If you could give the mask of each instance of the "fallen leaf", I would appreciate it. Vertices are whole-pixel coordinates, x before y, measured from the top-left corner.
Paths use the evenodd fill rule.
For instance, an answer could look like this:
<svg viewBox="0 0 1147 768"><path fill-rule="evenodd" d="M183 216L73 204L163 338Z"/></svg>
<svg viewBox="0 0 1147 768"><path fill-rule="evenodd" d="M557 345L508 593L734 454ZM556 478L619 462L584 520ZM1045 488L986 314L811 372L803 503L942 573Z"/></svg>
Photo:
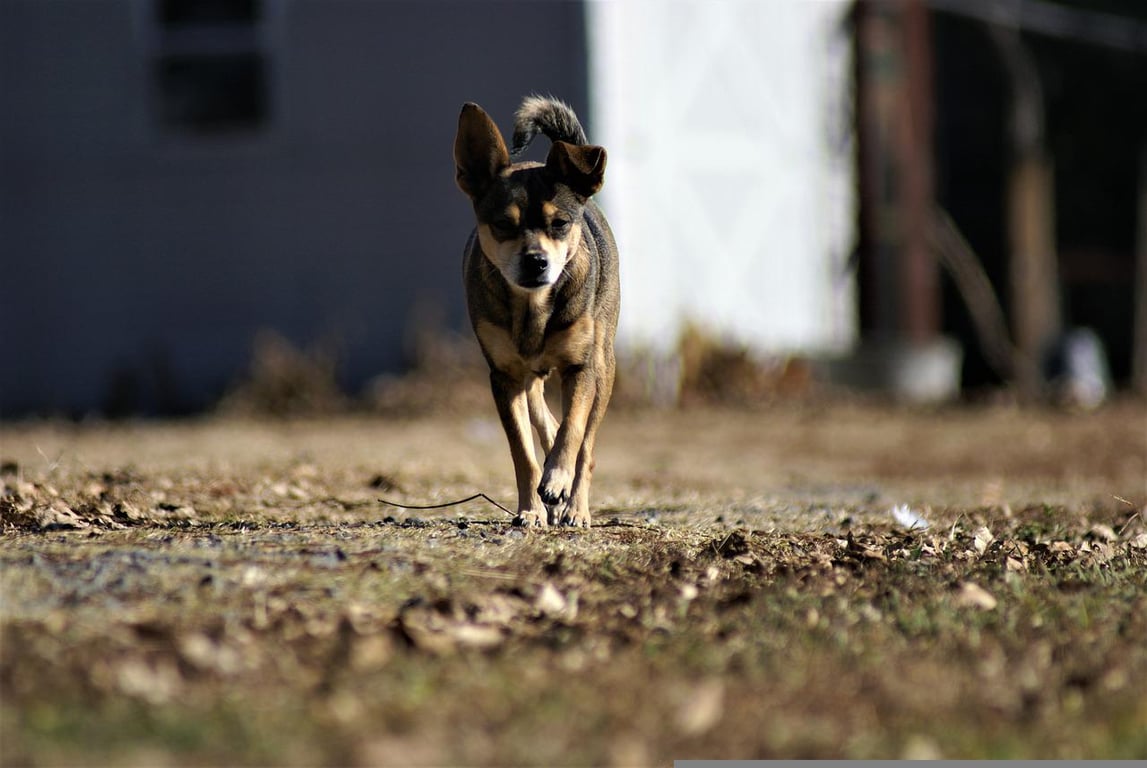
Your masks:
<svg viewBox="0 0 1147 768"><path fill-rule="evenodd" d="M448 625L445 629L447 635L459 646L480 649L487 649L499 645L504 639L502 632L496 627L464 623Z"/></svg>
<svg viewBox="0 0 1147 768"><path fill-rule="evenodd" d="M121 663L116 670L116 682L119 690L130 697L142 699L152 704L163 704L175 697L179 691L181 680L178 670L172 664L163 662L151 665L141 660L130 659Z"/></svg>
<svg viewBox="0 0 1147 768"><path fill-rule="evenodd" d="M982 526L974 532L973 539L973 543L974 547L979 554L984 554L990 544L994 541L995 537L987 527Z"/></svg>
<svg viewBox="0 0 1147 768"><path fill-rule="evenodd" d="M49 506L40 509L36 516L37 523L41 530L72 530L89 528L89 524L83 520L71 509L62 502L57 500L52 502Z"/></svg>
<svg viewBox="0 0 1147 768"><path fill-rule="evenodd" d="M942 752L934 740L927 736L915 734L909 737L904 746L901 759L913 761L922 760L943 760Z"/></svg>
<svg viewBox="0 0 1147 768"><path fill-rule="evenodd" d="M1092 546L1092 557L1096 563L1105 563L1111 560L1115 554L1115 549L1110 544L1104 543L1097 543Z"/></svg>
<svg viewBox="0 0 1147 768"><path fill-rule="evenodd" d="M1108 542L1116 541L1118 537L1113 528L1105 524L1097 523L1091 527L1089 532L1092 537Z"/></svg>
<svg viewBox="0 0 1147 768"><path fill-rule="evenodd" d="M706 732L719 722L723 714L725 693L723 684L717 680L702 682L690 693L679 709L676 718L678 727L687 735L694 736Z"/></svg>
<svg viewBox="0 0 1147 768"><path fill-rule="evenodd" d="M241 653L235 648L229 645L214 641L202 633L194 632L178 640L178 647L181 657L188 663L199 670L216 672L224 676L234 675L243 668L243 659Z"/></svg>
<svg viewBox="0 0 1147 768"><path fill-rule="evenodd" d="M357 640L351 648L350 663L353 670L360 671L372 670L380 668L389 660L393 653L392 643L387 635L374 635Z"/></svg>
<svg viewBox="0 0 1147 768"><path fill-rule="evenodd" d="M847 549L848 553L857 558L867 560L882 561L886 560L884 553L878 548L866 543L864 543L853 538L850 532L847 542Z"/></svg>
<svg viewBox="0 0 1147 768"><path fill-rule="evenodd" d="M960 585L955 599L958 606L983 610L992 610L997 607L998 601L993 595L983 588L971 582L965 582Z"/></svg>
<svg viewBox="0 0 1147 768"><path fill-rule="evenodd" d="M564 596L554 587L552 583L546 582L536 597L534 605L535 609L544 615L558 615L564 613L567 607L567 602Z"/></svg>
<svg viewBox="0 0 1147 768"><path fill-rule="evenodd" d="M484 650L495 647L503 642L505 637L500 627L473 621L466 617L466 612L457 604L450 601L443 601L434 605L417 604L404 609L396 619L396 626L400 633L415 648L436 655L443 655L464 648Z"/></svg>

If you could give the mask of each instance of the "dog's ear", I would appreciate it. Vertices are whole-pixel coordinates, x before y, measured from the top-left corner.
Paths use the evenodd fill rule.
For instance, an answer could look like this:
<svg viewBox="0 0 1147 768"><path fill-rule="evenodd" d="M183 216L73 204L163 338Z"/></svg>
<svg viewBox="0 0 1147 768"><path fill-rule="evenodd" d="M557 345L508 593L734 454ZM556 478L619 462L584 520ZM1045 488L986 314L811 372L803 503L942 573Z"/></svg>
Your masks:
<svg viewBox="0 0 1147 768"><path fill-rule="evenodd" d="M578 195L587 199L599 190L603 183L607 157L605 149L599 146L587 145L574 145L557 140L551 147L546 163L546 171L555 179L565 184Z"/></svg>
<svg viewBox="0 0 1147 768"><path fill-rule="evenodd" d="M501 133L486 112L474 103L467 103L462 107L454 148L456 171L456 183L462 191L473 199L481 195L497 175L510 164L509 155Z"/></svg>

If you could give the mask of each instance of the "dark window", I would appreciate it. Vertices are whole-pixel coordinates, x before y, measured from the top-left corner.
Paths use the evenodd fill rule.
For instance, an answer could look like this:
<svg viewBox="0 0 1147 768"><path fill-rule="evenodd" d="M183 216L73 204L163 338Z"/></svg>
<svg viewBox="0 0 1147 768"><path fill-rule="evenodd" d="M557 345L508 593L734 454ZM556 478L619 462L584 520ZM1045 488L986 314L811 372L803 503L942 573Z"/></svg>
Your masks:
<svg viewBox="0 0 1147 768"><path fill-rule="evenodd" d="M260 32L263 4L258 0L156 0L155 18L158 28L158 47L152 60L158 122L166 132L196 135L228 134L257 131L266 124L269 114L269 63Z"/></svg>
<svg viewBox="0 0 1147 768"><path fill-rule="evenodd" d="M260 0L159 0L158 17L161 26L171 26L197 24L255 23L260 15Z"/></svg>
<svg viewBox="0 0 1147 768"><path fill-rule="evenodd" d="M162 57L156 65L162 97L159 106L161 123L168 128L190 132L207 133L258 128L266 118L266 88L263 57L253 54L228 55L179 55Z"/></svg>

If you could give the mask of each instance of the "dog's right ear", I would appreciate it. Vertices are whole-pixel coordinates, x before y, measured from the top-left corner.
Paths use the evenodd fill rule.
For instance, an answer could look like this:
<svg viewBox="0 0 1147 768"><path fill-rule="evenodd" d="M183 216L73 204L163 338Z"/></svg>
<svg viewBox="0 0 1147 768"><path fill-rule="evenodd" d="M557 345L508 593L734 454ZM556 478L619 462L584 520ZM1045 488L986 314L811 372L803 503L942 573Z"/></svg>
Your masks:
<svg viewBox="0 0 1147 768"><path fill-rule="evenodd" d="M489 185L510 163L509 154L500 131L484 110L474 103L467 103L462 107L454 148L456 171L456 183L463 192L473 199L479 197Z"/></svg>
<svg viewBox="0 0 1147 768"><path fill-rule="evenodd" d="M589 145L572 145L562 141L555 141L551 147L545 166L550 175L566 184L577 194L584 198L588 198L600 190L603 182L607 156L604 147Z"/></svg>

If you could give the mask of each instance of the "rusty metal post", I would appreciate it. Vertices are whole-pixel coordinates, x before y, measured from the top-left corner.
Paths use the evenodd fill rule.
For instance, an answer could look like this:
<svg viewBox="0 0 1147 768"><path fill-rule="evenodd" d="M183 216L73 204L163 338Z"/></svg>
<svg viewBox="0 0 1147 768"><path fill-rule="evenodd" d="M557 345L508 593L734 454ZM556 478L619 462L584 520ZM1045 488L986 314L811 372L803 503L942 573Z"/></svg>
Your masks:
<svg viewBox="0 0 1147 768"><path fill-rule="evenodd" d="M939 265L931 246L934 222L932 42L929 11L925 0L858 0L855 6L859 199L862 343L853 355L837 364L834 375L846 384L889 392L908 401L941 401L959 393L961 349L958 343L941 335Z"/></svg>
<svg viewBox="0 0 1147 768"><path fill-rule="evenodd" d="M858 49L858 116L860 141L861 229L865 249L864 282L876 301L867 308L869 329L881 337L918 344L934 340L940 328L938 265L930 249L929 235L934 211L932 145L933 121L930 25L927 8L921 0L897 0L893 3L859 2L856 7Z"/></svg>
<svg viewBox="0 0 1147 768"><path fill-rule="evenodd" d="M856 71L859 201L859 231L862 254L860 265L862 287L861 316L862 325L869 338L885 339L896 336L900 313L896 248L897 214L891 156L892 115L897 103L897 85L902 67L890 7L870 0L858 0L854 7L856 30Z"/></svg>
<svg viewBox="0 0 1147 768"><path fill-rule="evenodd" d="M927 9L921 0L903 0L900 12L904 67L902 86L904 97L900 100L897 151L903 184L900 196L903 216L901 257L902 327L909 341L918 344L933 341L940 331L940 301L938 263L931 250L929 237L934 213L932 56L930 22Z"/></svg>

